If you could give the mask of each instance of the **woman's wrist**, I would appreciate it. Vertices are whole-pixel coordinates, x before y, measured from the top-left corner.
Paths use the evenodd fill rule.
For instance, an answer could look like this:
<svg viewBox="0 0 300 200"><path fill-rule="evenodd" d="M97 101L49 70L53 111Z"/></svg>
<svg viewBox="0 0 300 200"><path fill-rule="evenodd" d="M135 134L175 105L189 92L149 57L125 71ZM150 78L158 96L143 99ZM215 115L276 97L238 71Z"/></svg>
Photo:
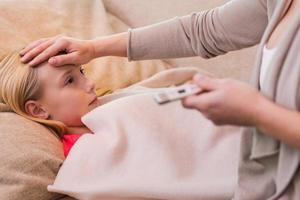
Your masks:
<svg viewBox="0 0 300 200"><path fill-rule="evenodd" d="M252 113L252 122L251 124L256 127L260 129L264 127L266 116L267 116L271 113L269 113L273 103L263 96L261 95L259 95L257 99L253 105L251 109Z"/></svg>
<svg viewBox="0 0 300 200"><path fill-rule="evenodd" d="M300 114L298 111L292 110L282 106L278 105L271 101L266 98L263 102L259 103L260 110L257 114L256 127L262 132L283 142L296 148L300 149L300 126L299 124Z"/></svg>
<svg viewBox="0 0 300 200"><path fill-rule="evenodd" d="M93 58L101 57L106 56L117 56L126 57L127 55L127 46L128 34L129 33L126 32L122 33L109 36L99 38L91 40L91 53Z"/></svg>
<svg viewBox="0 0 300 200"><path fill-rule="evenodd" d="M95 46L95 41L93 40L88 40L87 42L90 58L90 60L97 58Z"/></svg>
<svg viewBox="0 0 300 200"><path fill-rule="evenodd" d="M262 99L256 103L255 102L256 108L256 116L255 125L258 129L267 134L269 134L279 139L280 137L277 133L278 129L280 129L280 123L284 123L284 119L282 119L282 116L285 116L287 113L289 111L271 101L268 99L262 96Z"/></svg>

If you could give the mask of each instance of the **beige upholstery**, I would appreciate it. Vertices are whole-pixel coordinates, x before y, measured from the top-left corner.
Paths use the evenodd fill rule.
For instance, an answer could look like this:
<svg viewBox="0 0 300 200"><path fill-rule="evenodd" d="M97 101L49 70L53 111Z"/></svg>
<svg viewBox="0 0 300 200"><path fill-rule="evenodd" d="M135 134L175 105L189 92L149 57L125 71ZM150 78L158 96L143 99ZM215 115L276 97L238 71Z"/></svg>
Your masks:
<svg viewBox="0 0 300 200"><path fill-rule="evenodd" d="M0 167L0 199L7 200L28 199L49 199L61 197L62 195L46 193L45 187L53 181L60 166L64 158L60 141L53 134L49 134L49 130L42 126L25 119L13 113L0 113L0 150L0 158L1 162Z"/></svg>

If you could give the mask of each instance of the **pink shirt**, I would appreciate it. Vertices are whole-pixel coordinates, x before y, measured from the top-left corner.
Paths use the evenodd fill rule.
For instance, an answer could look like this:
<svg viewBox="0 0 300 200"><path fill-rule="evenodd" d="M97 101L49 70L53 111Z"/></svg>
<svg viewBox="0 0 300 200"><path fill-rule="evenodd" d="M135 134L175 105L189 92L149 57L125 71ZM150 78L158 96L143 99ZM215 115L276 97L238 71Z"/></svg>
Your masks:
<svg viewBox="0 0 300 200"><path fill-rule="evenodd" d="M67 134L63 136L62 139L63 146L64 150L64 154L66 158L67 156L69 153L69 152L75 143L82 135L80 134Z"/></svg>

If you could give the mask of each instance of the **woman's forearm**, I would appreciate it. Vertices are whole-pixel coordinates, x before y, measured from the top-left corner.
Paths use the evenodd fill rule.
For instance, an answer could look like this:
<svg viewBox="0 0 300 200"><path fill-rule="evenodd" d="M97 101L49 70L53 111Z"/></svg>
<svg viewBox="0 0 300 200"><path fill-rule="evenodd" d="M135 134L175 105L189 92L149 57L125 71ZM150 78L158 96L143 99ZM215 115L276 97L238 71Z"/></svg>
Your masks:
<svg viewBox="0 0 300 200"><path fill-rule="evenodd" d="M230 51L236 50L257 44L260 41L268 22L266 7L266 2L259 0L240 0L236 1L230 1L226 4L214 9L191 14L183 17L178 17L155 24L150 25L145 27L135 28L130 31L130 35L131 41L129 47L128 56L129 60L158 59L198 56L205 58L209 58L224 54Z"/></svg>
<svg viewBox="0 0 300 200"><path fill-rule="evenodd" d="M287 144L296 148L300 149L300 114L298 111L292 110L287 109L272 102L267 100L263 102L263 103L259 105L260 110L257 117L257 127L263 132Z"/></svg>
<svg viewBox="0 0 300 200"><path fill-rule="evenodd" d="M98 38L91 41L94 51L94 58L105 56L117 56L126 57L127 55L127 49L128 37L128 33L126 32L122 33L121 33L105 37Z"/></svg>
<svg viewBox="0 0 300 200"><path fill-rule="evenodd" d="M230 3L208 11L193 13L189 15L175 18L147 26L133 29L127 32L113 35L92 40L94 51L94 57L109 56L119 56L126 57L130 60L157 59L197 56L208 58L223 54L230 51L253 45L259 42L267 23L267 16L263 6L255 1L241 0ZM253 21L253 13L256 13L255 19L261 23L247 23Z"/></svg>

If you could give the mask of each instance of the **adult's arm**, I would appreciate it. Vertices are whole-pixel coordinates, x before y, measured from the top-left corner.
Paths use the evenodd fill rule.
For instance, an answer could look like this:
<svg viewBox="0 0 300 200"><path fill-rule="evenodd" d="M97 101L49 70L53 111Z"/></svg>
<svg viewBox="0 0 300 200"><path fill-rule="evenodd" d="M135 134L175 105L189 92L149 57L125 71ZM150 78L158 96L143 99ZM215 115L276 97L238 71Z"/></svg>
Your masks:
<svg viewBox="0 0 300 200"><path fill-rule="evenodd" d="M84 64L94 58L104 56L127 56L129 60L155 59L197 56L208 58L223 54L230 51L239 49L257 44L260 40L268 21L266 4L267 0L232 0L226 4L211 10L192 14L184 17L176 18L156 24L144 27L133 29L126 32L105 37L98 38L91 40L78 40L73 38L61 37L47 38L33 42L20 52L23 62L29 62L29 65L36 65L49 59L50 64L57 66L68 64ZM62 55L56 55L63 50L66 54Z"/></svg>
<svg viewBox="0 0 300 200"><path fill-rule="evenodd" d="M163 22L145 27L129 30L129 36L127 56L131 60L154 59L161 58L171 58L195 56L200 56L204 58L208 58L223 54L232 50L236 50L257 44L260 40L268 22L266 0L232 0L222 6L207 11L196 13L183 17L179 17Z"/></svg>

